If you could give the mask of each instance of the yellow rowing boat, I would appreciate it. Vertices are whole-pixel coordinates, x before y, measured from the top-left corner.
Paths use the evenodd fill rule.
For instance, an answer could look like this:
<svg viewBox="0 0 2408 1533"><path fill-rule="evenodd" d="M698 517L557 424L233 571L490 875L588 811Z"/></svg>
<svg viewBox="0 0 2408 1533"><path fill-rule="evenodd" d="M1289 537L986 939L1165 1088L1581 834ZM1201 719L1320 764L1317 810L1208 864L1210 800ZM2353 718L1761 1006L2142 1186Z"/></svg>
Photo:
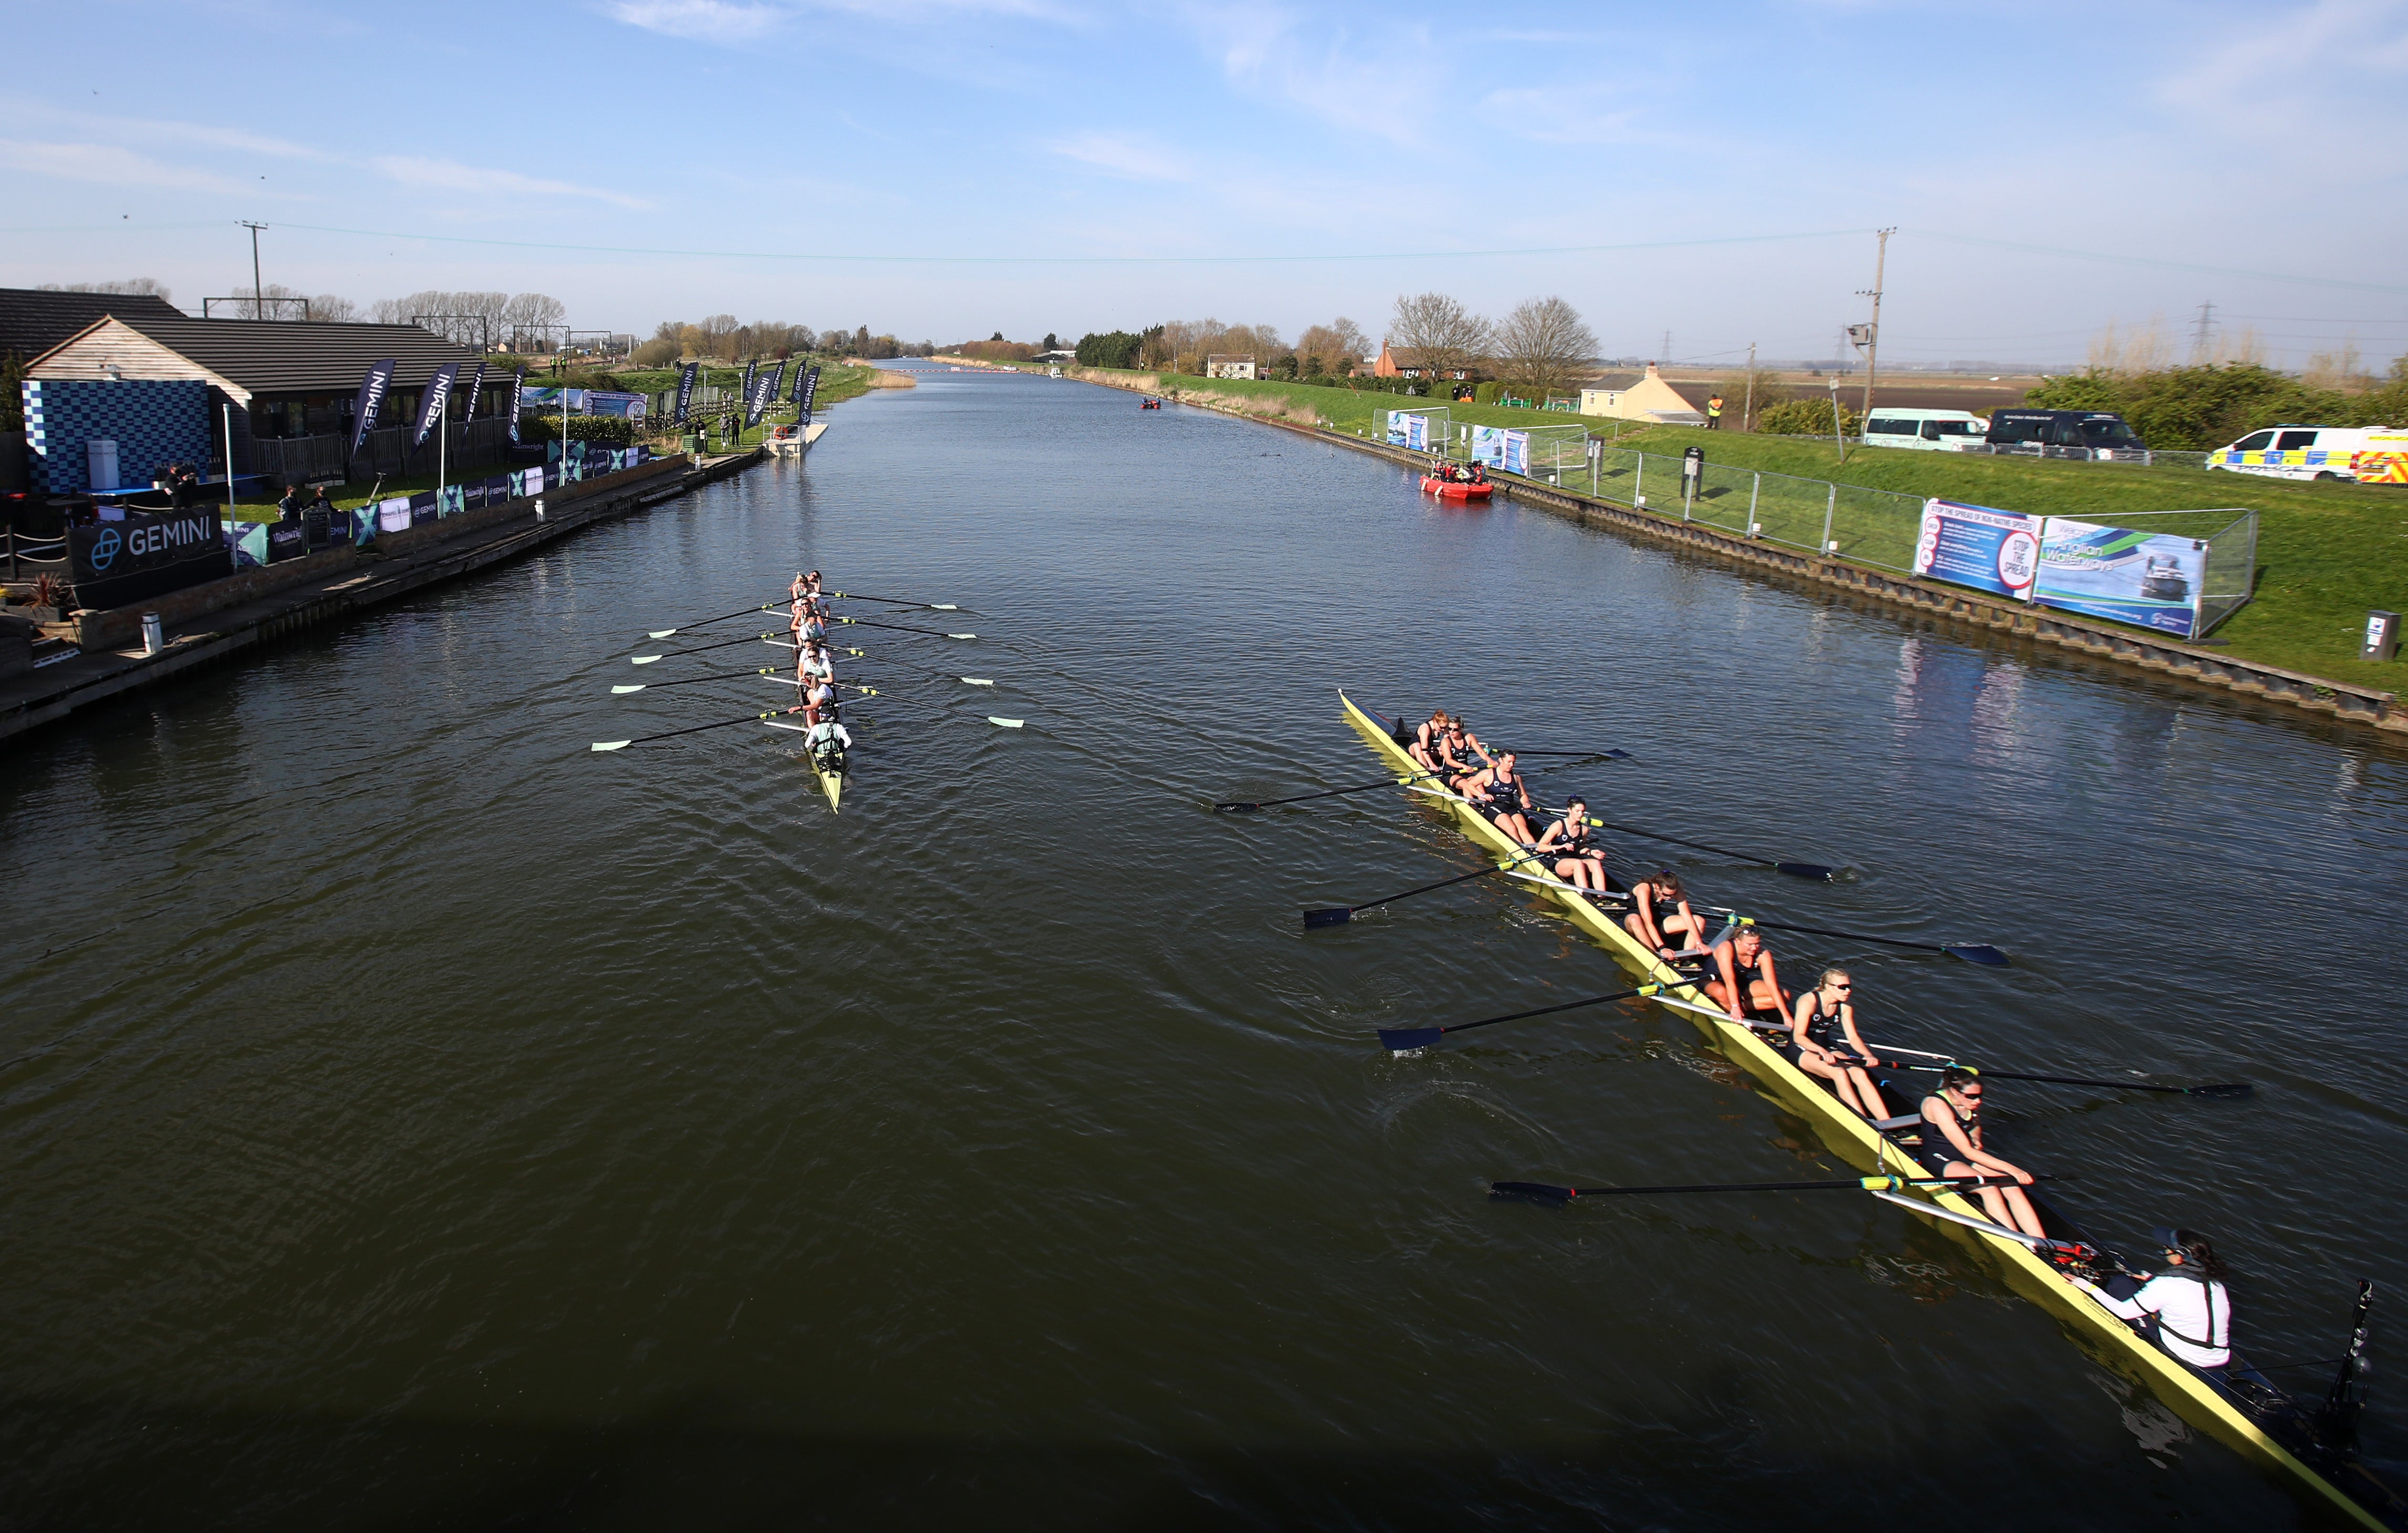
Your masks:
<svg viewBox="0 0 2408 1533"><path fill-rule="evenodd" d="M2187 1422L2219 1438L2319 1501L2366 1528L2408 1529L2408 1503L2358 1463L2353 1453L2324 1445L2307 1411L2236 1357L2227 1381L2213 1380L2172 1357L2071 1283L2062 1269L1991 1224L1978 1206L1953 1191L1925 1189L1928 1201L1878 1193L1935 1220L1940 1229L1989 1257L2017 1291L2057 1315L2078 1344L2103 1363L2146 1385ZM1623 929L1619 901L1584 893L1555 878L1524 871L1523 848L1460 797L1414 780L1424 772L1396 737L1399 727L1340 693L1346 717L1410 791L1449 805L1468 835L1508 869L1503 875L1543 888L1639 981L1667 986L1658 1002L1693 1022L1713 1044L1815 1126L1819 1136L1833 1151L1866 1172L1928 1176L1902 1145L1860 1117L1751 1027L1727 1018L1691 981ZM2063 1231L2080 1245L2079 1233L2037 1197L2053 1237Z"/></svg>

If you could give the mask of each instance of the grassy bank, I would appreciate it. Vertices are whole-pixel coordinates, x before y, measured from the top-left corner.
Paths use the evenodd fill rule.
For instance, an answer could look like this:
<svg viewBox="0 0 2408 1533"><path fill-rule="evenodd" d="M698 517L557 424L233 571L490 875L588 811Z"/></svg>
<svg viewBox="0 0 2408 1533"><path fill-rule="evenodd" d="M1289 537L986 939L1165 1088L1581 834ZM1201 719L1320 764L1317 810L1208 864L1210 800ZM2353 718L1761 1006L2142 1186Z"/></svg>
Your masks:
<svg viewBox="0 0 2408 1533"><path fill-rule="evenodd" d="M1463 404L1299 383L1214 380L1155 373L1068 369L1071 374L1354 436L1370 436L1382 411L1445 403L1453 421L1508 427L1584 425L1616 446L1677 458L1689 445L1702 445L1712 467L1792 475L1922 498L1933 496L2023 513L2078 516L2113 524L2118 513L2232 507L2258 511L2260 518L2254 598L2210 636L2229 653L2257 661L2386 690L2401 688L2408 665L2359 660L2357 652L2367 609L2408 610L2408 571L2392 544L2408 536L2408 487L2275 481L2225 472L1851 447L1843 463L1831 443L1674 427L1641 427L1556 412Z"/></svg>

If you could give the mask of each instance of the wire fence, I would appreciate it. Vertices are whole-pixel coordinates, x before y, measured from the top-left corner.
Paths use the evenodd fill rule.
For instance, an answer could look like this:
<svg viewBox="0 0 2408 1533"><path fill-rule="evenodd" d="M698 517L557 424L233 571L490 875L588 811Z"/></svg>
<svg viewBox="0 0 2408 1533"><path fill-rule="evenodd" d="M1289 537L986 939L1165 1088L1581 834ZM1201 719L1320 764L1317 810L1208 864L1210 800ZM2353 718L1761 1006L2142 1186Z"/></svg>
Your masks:
<svg viewBox="0 0 2408 1533"><path fill-rule="evenodd" d="M1594 477L1598 494L1669 516L1707 525L1745 537L1829 554L1911 574L1925 501L1919 497L1776 473L1704 464L1693 482L1683 476L1684 459L1600 445ZM1560 482L1578 486L1579 475L1567 474Z"/></svg>

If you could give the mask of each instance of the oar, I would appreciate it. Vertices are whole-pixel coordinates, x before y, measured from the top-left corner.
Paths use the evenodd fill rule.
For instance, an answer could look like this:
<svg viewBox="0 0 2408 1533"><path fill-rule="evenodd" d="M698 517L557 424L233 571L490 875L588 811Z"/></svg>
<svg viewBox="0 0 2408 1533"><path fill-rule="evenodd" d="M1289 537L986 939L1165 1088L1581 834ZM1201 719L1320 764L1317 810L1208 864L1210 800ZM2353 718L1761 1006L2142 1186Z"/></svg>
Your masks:
<svg viewBox="0 0 2408 1533"><path fill-rule="evenodd" d="M648 743L691 733L749 722L772 720L781 716L789 710L779 710L742 716L634 739L594 743L590 748L595 752L616 751L636 744Z"/></svg>
<svg viewBox="0 0 2408 1533"><path fill-rule="evenodd" d="M1434 1045L1446 1034L1522 1019L1584 1007L1620 999L1654 995L1670 987L1663 983L1652 983L1637 988L1465 1023L1417 1029L1383 1029L1377 1032L1383 1048L1399 1053Z"/></svg>
<svg viewBox="0 0 2408 1533"><path fill-rule="evenodd" d="M778 610L777 604L771 603L742 609L727 614L660 630L649 630L646 636L654 639L666 638L689 629L709 625L754 613Z"/></svg>
<svg viewBox="0 0 2408 1533"><path fill-rule="evenodd" d="M651 655L631 657L631 663L639 665L653 663L664 658L706 652L716 648L763 641L775 642L775 635L768 630L710 644L695 646L691 648Z"/></svg>
<svg viewBox="0 0 2408 1533"><path fill-rule="evenodd" d="M946 603L942 604L870 595L866 593L837 590L824 593L828 597L872 600L885 603L922 608L928 610L955 611L965 610L955 604Z"/></svg>
<svg viewBox="0 0 2408 1533"><path fill-rule="evenodd" d="M1265 807L1351 794L1391 786L1403 786L1440 774L1437 773L1425 773L1407 777L1386 777L1365 785L1271 801L1235 801L1216 803L1212 806L1215 812L1252 812Z"/></svg>
<svg viewBox="0 0 2408 1533"><path fill-rule="evenodd" d="M1674 1185L1636 1187L1615 1186L1583 1188L1517 1181L1491 1182L1490 1196L1497 1198L1523 1198L1560 1205L1583 1196L1700 1193L1704 1194L1838 1190L1896 1193L1909 1187L1946 1187L1953 1190L2021 1185L2017 1178L2004 1176L1953 1178L1907 1178L1896 1176L1873 1176L1856 1179L1749 1183ZM2035 1175L2034 1181L2075 1179L2071 1176Z"/></svg>
<svg viewBox="0 0 2408 1533"><path fill-rule="evenodd" d="M1830 881L1837 870L1823 865L1772 861L1728 849L1592 818L1589 823L1592 827L1613 830L1649 839L1715 853L1745 862L1772 867L1777 871L1793 876L1818 881Z"/></svg>
<svg viewBox="0 0 2408 1533"><path fill-rule="evenodd" d="M872 627L960 640L975 640L978 636L974 633L952 633L941 630L924 629L901 625L885 624L869 620L840 616L831 618L833 623Z"/></svg>
<svg viewBox="0 0 2408 1533"><path fill-rule="evenodd" d="M770 668L763 668L752 671L715 673L652 684L617 685L610 687L613 695L632 694L649 689L704 682L752 676L778 676L783 673Z"/></svg>
<svg viewBox="0 0 2408 1533"><path fill-rule="evenodd" d="M1618 760L1630 759L1630 752L1615 748L1597 751L1582 752L1559 750L1513 750L1515 756L1568 757L1584 759L1602 759Z"/></svg>
<svg viewBox="0 0 2408 1533"><path fill-rule="evenodd" d="M1512 867L1547 854L1534 851L1509 861L1353 906L1309 909L1303 913L1303 923L1308 930L1347 923L1359 912L1453 885L1507 871Z"/></svg>
<svg viewBox="0 0 2408 1533"><path fill-rule="evenodd" d="M2011 961L2002 951L1991 945L1939 945L1768 921L1738 915L1734 919L1737 926L1754 925L1769 929L1835 937L1943 953L1965 962L1994 966L2008 966Z"/></svg>
<svg viewBox="0 0 2408 1533"><path fill-rule="evenodd" d="M1951 1068L1960 1068L1984 1077L2114 1090L2132 1090L2172 1094L2186 1094L2223 1099L2246 1098L2254 1093L2254 1086L2244 1081L2195 1086L2172 1086L2135 1081L2103 1080L2004 1071L1956 1063L1938 1064L1916 1064L1896 1060L1882 1061L1878 1067L1940 1073Z"/></svg>

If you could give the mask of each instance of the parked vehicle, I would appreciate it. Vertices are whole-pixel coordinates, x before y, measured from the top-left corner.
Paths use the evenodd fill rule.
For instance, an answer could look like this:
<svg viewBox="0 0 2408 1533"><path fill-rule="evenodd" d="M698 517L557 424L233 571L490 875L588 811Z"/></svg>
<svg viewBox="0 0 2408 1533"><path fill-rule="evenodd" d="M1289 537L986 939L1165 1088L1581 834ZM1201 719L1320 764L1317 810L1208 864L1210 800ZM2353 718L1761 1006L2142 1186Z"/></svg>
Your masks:
<svg viewBox="0 0 2408 1533"><path fill-rule="evenodd" d="M1929 450L1958 451L1982 442L1992 423L1988 419L1959 410L1885 408L1875 410L1867 419L1862 435L1864 445Z"/></svg>
<svg viewBox="0 0 2408 1533"><path fill-rule="evenodd" d="M1985 441L1992 451L2052 456L2097 459L2145 460L2147 448L2118 413L2101 412L2018 408L1994 412Z"/></svg>
<svg viewBox="0 0 2408 1533"><path fill-rule="evenodd" d="M2397 427L2362 428L2285 425L2255 432L2208 455L2204 467L2285 479L2408 484L2408 430Z"/></svg>

